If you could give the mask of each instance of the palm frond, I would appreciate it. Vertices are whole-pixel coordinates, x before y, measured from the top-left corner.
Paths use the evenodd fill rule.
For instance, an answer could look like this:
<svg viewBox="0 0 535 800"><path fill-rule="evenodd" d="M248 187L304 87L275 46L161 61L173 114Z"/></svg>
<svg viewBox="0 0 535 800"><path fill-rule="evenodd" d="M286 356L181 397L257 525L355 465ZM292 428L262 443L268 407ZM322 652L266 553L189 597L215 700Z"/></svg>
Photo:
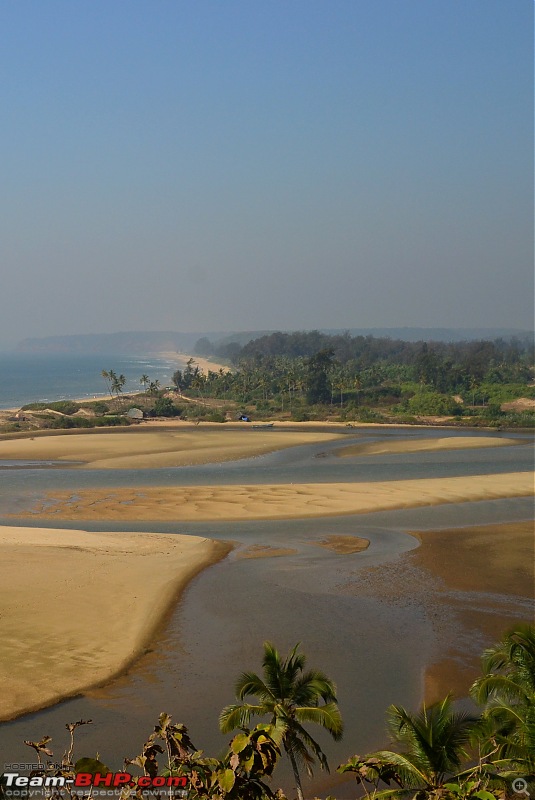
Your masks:
<svg viewBox="0 0 535 800"><path fill-rule="evenodd" d="M307 749L307 748L303 741L296 737L291 736L284 739L283 746L287 753L293 757L298 765L304 768L309 777L313 777L313 767L314 759Z"/></svg>
<svg viewBox="0 0 535 800"><path fill-rule="evenodd" d="M296 703L300 705L305 704L309 705L314 701L320 698L325 702L336 702L336 686L323 672L316 670L310 670L302 674L294 683L294 699Z"/></svg>
<svg viewBox="0 0 535 800"><path fill-rule="evenodd" d="M467 757L466 749L478 719L464 713L453 712L451 696L448 696L443 700L428 707L424 706L418 714L413 714L402 707L392 706L388 709L389 726L395 740L404 744L411 761L415 765L426 775L429 783L435 784L441 780L446 773L457 771L463 758Z"/></svg>
<svg viewBox="0 0 535 800"><path fill-rule="evenodd" d="M479 704L483 705L494 698L498 697L526 704L530 702L530 697L525 687L509 676L492 674L482 676L475 681L471 688L471 695Z"/></svg>
<svg viewBox="0 0 535 800"><path fill-rule="evenodd" d="M503 640L495 646L484 651L482 659L484 673L489 674L499 672L503 672L510 677L514 676L533 694L535 690L535 626L527 624L520 624L506 634Z"/></svg>
<svg viewBox="0 0 535 800"><path fill-rule="evenodd" d="M367 756L367 758L376 758L384 765L393 768L399 776L401 782L405 787L413 789L420 787L424 787L428 785L427 777L412 761L408 755L404 754L399 754L392 751L377 751Z"/></svg>
<svg viewBox="0 0 535 800"><path fill-rule="evenodd" d="M271 700L275 699L273 692L255 672L245 672L241 674L236 683L235 688L236 697L241 700L245 697L249 695L258 697L262 701Z"/></svg>
<svg viewBox="0 0 535 800"><path fill-rule="evenodd" d="M248 704L232 704L224 708L221 712L219 719L219 725L222 733L228 733L237 728L241 728L248 727L252 715L261 716L266 713L265 709L262 705L256 706Z"/></svg>
<svg viewBox="0 0 535 800"><path fill-rule="evenodd" d="M328 772L330 772L327 759L320 746L300 723L295 720L294 719L292 725L287 734L287 738L291 737L300 740L308 748L313 752L320 764L320 768Z"/></svg>
<svg viewBox="0 0 535 800"><path fill-rule="evenodd" d="M329 731L335 741L339 741L342 737L343 733L343 724L341 714L338 707L335 703L329 703L323 706L300 707L295 710L295 717L300 723L309 722L319 725Z"/></svg>

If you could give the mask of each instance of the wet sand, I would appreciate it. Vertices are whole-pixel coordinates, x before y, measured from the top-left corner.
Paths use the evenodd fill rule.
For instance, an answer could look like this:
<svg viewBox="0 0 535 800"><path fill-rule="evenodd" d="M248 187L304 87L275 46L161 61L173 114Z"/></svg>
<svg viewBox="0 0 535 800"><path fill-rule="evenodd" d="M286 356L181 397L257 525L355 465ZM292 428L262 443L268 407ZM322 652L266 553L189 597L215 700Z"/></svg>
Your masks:
<svg viewBox="0 0 535 800"><path fill-rule="evenodd" d="M410 439L372 443L354 444L336 451L336 455L340 457L346 457L370 455L427 452L508 446L526 444L526 440L510 438L486 437L465 437L458 436L454 437L434 438L418 440Z"/></svg>
<svg viewBox="0 0 535 800"><path fill-rule="evenodd" d="M409 609L428 618L437 641L440 655L434 662L426 665L423 676L424 701L431 703L451 692L457 697L466 697L471 684L480 673L480 659L483 649L498 641L507 630L519 622L528 622L533 619L534 567L535 544L533 522L529 521L411 533L420 541L420 546L403 555L393 563L367 569L350 588L352 593L363 596L380 597L391 606Z"/></svg>
<svg viewBox="0 0 535 800"><path fill-rule="evenodd" d="M241 550L236 557L242 559L263 558L280 557L297 554L298 550L292 548L274 547L268 545L256 544Z"/></svg>
<svg viewBox="0 0 535 800"><path fill-rule="evenodd" d="M511 497L532 496L534 489L533 472L462 477L353 483L280 484L197 486L142 487L109 489L83 489L76 491L53 491L34 504L30 514L41 519L98 520L206 521L276 519L347 515L399 508L479 501ZM28 511L15 515L27 517Z"/></svg>
<svg viewBox="0 0 535 800"><path fill-rule="evenodd" d="M428 702L438 699L451 690L458 696L463 696L480 672L480 653L468 655L462 643L469 635L483 637L489 644L500 639L505 631L517 621L533 621L535 609L534 599L535 581L535 547L534 522L527 522L444 530L415 534L422 544L410 554L412 562L433 576L437 595L459 622L458 636L449 642L444 658L427 667L425 678L425 695Z"/></svg>
<svg viewBox="0 0 535 800"><path fill-rule="evenodd" d="M370 541L365 538L347 535L330 535L323 540L317 543L319 546L341 555L348 555L364 551L369 547Z"/></svg>
<svg viewBox="0 0 535 800"><path fill-rule="evenodd" d="M258 430L251 427L244 429L214 427L192 428L191 423L176 423L172 425L167 422L153 430L141 429L107 432L69 433L58 435L42 435L0 440L0 460L51 461L80 462L85 469L132 469L161 468L219 462L255 456L294 446L329 441L337 437L336 431L332 434L309 430L297 431Z"/></svg>
<svg viewBox="0 0 535 800"><path fill-rule="evenodd" d="M106 681L125 670L140 654L146 651L180 593L196 573L225 556L230 548L228 544L198 537L144 533L111 533L0 526L0 555L2 562L2 580L0 584L0 639L2 650L0 665L0 722L26 712L39 709Z"/></svg>

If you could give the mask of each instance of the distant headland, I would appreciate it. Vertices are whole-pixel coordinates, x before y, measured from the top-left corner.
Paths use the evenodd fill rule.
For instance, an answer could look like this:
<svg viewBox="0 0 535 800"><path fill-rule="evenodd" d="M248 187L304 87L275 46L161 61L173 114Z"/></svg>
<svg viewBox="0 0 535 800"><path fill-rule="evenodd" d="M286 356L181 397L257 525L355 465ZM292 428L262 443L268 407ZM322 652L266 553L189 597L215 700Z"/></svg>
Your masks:
<svg viewBox="0 0 535 800"><path fill-rule="evenodd" d="M252 340L277 332L274 330L225 332L219 331L184 332L170 331L137 331L90 334L77 334L27 338L18 343L15 348L17 352L37 353L92 353L96 354L141 352L146 353L154 353L168 351L191 352L197 342L202 339L207 339L218 345L236 343L242 346ZM316 329L321 333L332 335L347 333L351 336L364 336L383 337L411 342L423 341L452 342L519 338L524 339L534 336L532 332L525 330L505 328L434 328L412 327L387 328L326 328Z"/></svg>

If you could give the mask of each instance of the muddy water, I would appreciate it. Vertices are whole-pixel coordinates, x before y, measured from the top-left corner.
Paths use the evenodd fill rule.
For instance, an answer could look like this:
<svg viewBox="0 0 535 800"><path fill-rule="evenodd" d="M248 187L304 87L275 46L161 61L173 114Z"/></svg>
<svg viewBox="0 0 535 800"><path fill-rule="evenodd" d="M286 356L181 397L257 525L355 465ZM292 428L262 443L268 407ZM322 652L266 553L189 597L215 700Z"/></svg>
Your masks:
<svg viewBox="0 0 535 800"><path fill-rule="evenodd" d="M420 604L398 604L389 595L360 596L354 590L370 568L393 563L418 542L403 531L530 519L532 502L520 499L444 506L325 519L215 524L128 524L125 528L202 535L234 541L237 547L225 561L208 569L193 581L152 649L127 675L86 695L0 727L0 761L28 760L29 750L20 742L50 733L60 754L65 722L91 717L95 723L79 732L80 753L90 754L98 748L110 766L121 766L123 757L136 755L160 712L166 710L189 727L193 741L212 755L223 749L228 738L218 734L217 719L221 707L233 701L233 684L242 669L260 670L262 641L270 639L283 651L300 641L311 665L324 669L338 684L340 705L346 725L344 740L337 744L318 734L333 767L350 755L384 745L384 709L392 702L415 707L421 698L424 665L437 656L438 639L432 617L435 611ZM214 483L364 480L477 474L530 469L533 456L529 447L341 459L332 456L335 444L301 448L247 461L203 467L124 473L70 470L5 470L1 477L2 508L27 509L33 495L52 488L96 485ZM363 536L371 541L367 551L351 555L338 555L316 545L328 534ZM254 543L295 549L297 553L275 558L239 559L240 550ZM330 784L320 777L310 785L311 792L326 793ZM355 796L351 783L336 788L338 798ZM287 771L277 768L277 780L284 784L288 779ZM120 530L121 526L104 523L100 528ZM400 435L382 432L374 438Z"/></svg>

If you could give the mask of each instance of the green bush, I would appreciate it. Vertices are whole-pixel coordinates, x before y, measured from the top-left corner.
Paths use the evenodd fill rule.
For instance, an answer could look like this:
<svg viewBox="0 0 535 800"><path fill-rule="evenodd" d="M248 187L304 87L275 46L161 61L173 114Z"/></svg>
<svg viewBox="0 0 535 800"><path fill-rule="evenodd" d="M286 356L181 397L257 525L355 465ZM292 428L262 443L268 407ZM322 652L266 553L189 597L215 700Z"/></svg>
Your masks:
<svg viewBox="0 0 535 800"><path fill-rule="evenodd" d="M225 423L226 419L225 415L219 411L215 411L207 415L206 421L220 423Z"/></svg>
<svg viewBox="0 0 535 800"><path fill-rule="evenodd" d="M105 415L107 416L97 417L88 421L98 427L113 426L127 426L131 424L129 420L123 416Z"/></svg>
<svg viewBox="0 0 535 800"><path fill-rule="evenodd" d="M356 418L362 422L385 422L386 420L383 414L372 409L366 408L362 408L358 413Z"/></svg>
<svg viewBox="0 0 535 800"><path fill-rule="evenodd" d="M504 414L497 420L498 424L508 427L533 428L535 427L535 412L526 411L520 413L508 412Z"/></svg>
<svg viewBox="0 0 535 800"><path fill-rule="evenodd" d="M171 399L164 397L158 397L153 407L149 412L150 416L173 417L180 416L183 410L175 406Z"/></svg>
<svg viewBox="0 0 535 800"><path fill-rule="evenodd" d="M96 415L102 415L106 414L110 410L109 406L106 402L102 401L96 401L91 404L91 408L92 408Z"/></svg>
<svg viewBox="0 0 535 800"><path fill-rule="evenodd" d="M422 415L449 415L453 414L458 405L450 396L442 394L438 392L424 390L419 392L409 399L407 403L407 408L410 413Z"/></svg>
<svg viewBox="0 0 535 800"><path fill-rule="evenodd" d="M292 411L292 420L298 422L310 421L310 417L307 412L302 409L296 409Z"/></svg>
<svg viewBox="0 0 535 800"><path fill-rule="evenodd" d="M66 415L72 415L81 407L80 404L69 400L62 401L57 401L49 403L40 402L28 404L22 407L22 410L41 410L50 409Z"/></svg>
<svg viewBox="0 0 535 800"><path fill-rule="evenodd" d="M416 424L417 422L416 417L412 415L401 409L395 411L396 415L396 422L404 424ZM392 411L395 409L389 409Z"/></svg>
<svg viewBox="0 0 535 800"><path fill-rule="evenodd" d="M67 417L55 418L45 423L44 427L52 429L62 429L87 428L113 426L123 426L131 423L124 417L110 415L99 417L90 418L84 417Z"/></svg>

